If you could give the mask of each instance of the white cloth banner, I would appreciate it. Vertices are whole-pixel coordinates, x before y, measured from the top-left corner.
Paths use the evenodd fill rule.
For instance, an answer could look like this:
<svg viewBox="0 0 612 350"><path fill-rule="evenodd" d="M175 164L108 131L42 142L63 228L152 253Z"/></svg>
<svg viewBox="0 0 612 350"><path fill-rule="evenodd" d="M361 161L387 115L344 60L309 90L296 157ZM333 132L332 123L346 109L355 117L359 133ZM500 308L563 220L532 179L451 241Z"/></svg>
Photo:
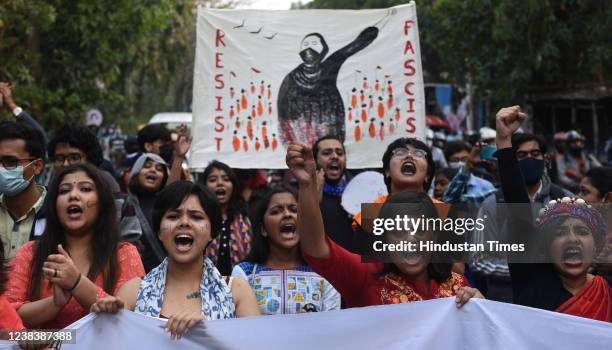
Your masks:
<svg viewBox="0 0 612 350"><path fill-rule="evenodd" d="M456 308L453 298L403 304L350 309L330 312L256 317L231 320L211 321L195 327L189 334L178 341L172 341L163 328L165 321L125 311L115 315L90 315L67 328L76 330L76 345L63 344L62 349L114 350L127 349L288 349L294 350L331 349L422 349L433 350L464 349L468 350L479 349L609 349L612 342L612 325L608 323L515 305L485 300L472 299L460 311Z"/></svg>
<svg viewBox="0 0 612 350"><path fill-rule="evenodd" d="M211 159L219 159L236 168L284 168L285 145L294 140L310 144L323 135L336 135L345 140L348 156L348 166L352 168L379 167L384 149L394 139L404 136L425 138L425 104L416 5L412 3L388 9L368 10L293 10L287 11L198 9L197 38L193 95L193 143L191 149L191 167L202 170Z"/></svg>

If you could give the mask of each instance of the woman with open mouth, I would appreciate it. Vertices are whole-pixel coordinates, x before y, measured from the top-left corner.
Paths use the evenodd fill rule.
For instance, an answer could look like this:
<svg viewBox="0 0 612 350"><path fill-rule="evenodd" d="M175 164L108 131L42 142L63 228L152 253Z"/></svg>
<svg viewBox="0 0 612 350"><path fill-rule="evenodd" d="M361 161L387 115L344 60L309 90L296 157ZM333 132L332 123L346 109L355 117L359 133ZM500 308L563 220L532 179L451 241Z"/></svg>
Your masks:
<svg viewBox="0 0 612 350"><path fill-rule="evenodd" d="M18 313L27 328L62 329L86 315L96 300L116 293L127 281L144 276L144 270L137 250L131 243L119 243L119 231L117 226L115 204L112 194L99 170L88 164L75 164L62 169L50 184L47 196L46 221L45 231L38 240L28 242L18 250L12 261L6 296Z"/></svg>
<svg viewBox="0 0 612 350"><path fill-rule="evenodd" d="M128 183L128 193L127 202L123 209L124 212L132 212L134 213L140 227L140 235L137 242L145 270L147 273L155 267L158 266L165 257L165 254L155 232L152 228L152 212L157 194L165 187L169 174L167 163L159 156L152 153L144 153L137 159L132 168ZM125 222L126 218L122 220L122 227Z"/></svg>
<svg viewBox="0 0 612 350"><path fill-rule="evenodd" d="M297 231L301 236L301 247L304 258L314 270L330 281L341 294L349 307L358 307L375 305L400 303L456 296L456 306L461 307L471 298L483 298L482 294L476 289L468 287L466 278L451 271L452 265L451 261L433 262L427 254L400 254L390 255L391 261L385 264L374 262L362 262L361 256L349 252L338 245L326 236L318 203L315 163L310 147L300 144L291 144L288 149L286 159L289 168L299 182L299 213ZM429 197L422 192L405 191L393 194L381 208L380 217L394 217L397 209L396 203L412 203L411 208L428 217L437 217L437 210ZM420 240L434 240L438 238L431 232L420 232L415 235Z"/></svg>
<svg viewBox="0 0 612 350"><path fill-rule="evenodd" d="M214 263L222 275L230 275L235 264L245 259L251 250L252 232L251 223L248 217L245 202L241 197L238 177L228 165L217 161L212 161L205 170L202 176L205 186L216 197L221 209L222 219L219 235L211 243L207 250L207 255Z"/></svg>
<svg viewBox="0 0 612 350"><path fill-rule="evenodd" d="M607 232L606 222L600 213L583 199L566 197L554 200L541 210L535 224L531 222L532 218L529 199L511 140L511 135L519 128L526 116L518 106L501 108L496 117L497 134L496 138L498 159L503 193L507 203L527 203L512 210L513 228L509 238L511 242L525 244L526 252L511 255L509 265L512 282L514 303L527 306L603 321L612 322L612 285L601 276L591 275L588 270L604 243Z"/></svg>
<svg viewBox="0 0 612 350"><path fill-rule="evenodd" d="M232 275L248 281L254 291L262 313L268 315L326 311L340 309L340 296L330 283L311 269L303 259L300 252L300 236L297 231L298 214L297 209L297 199L295 193L287 187L281 187L271 190L266 194L256 215L257 219L254 223L254 233L253 249L245 261L235 266Z"/></svg>
<svg viewBox="0 0 612 350"><path fill-rule="evenodd" d="M115 312L122 307L149 316L167 318L166 331L170 332L173 339L178 339L185 334L194 326L201 321L260 315L254 294L246 282L239 279L223 278L212 262L204 253L207 246L218 233L221 220L221 214L215 197L203 187L188 181L178 181L169 185L159 193L153 211L153 226L168 256L143 279L136 278L130 281L118 292L117 297L108 297L100 300L92 306L92 312Z"/></svg>
<svg viewBox="0 0 612 350"><path fill-rule="evenodd" d="M388 145L382 159L384 180L388 191L388 195L384 195L376 199L372 204L382 204L389 198L397 193L408 190L416 192L427 193L433 181L435 172L435 165L430 148L424 143L418 139L405 137L397 139ZM357 213L354 218L353 225L353 229L358 231L361 224L361 213ZM444 206L440 206L443 202L433 199L441 216L446 216L446 211Z"/></svg>

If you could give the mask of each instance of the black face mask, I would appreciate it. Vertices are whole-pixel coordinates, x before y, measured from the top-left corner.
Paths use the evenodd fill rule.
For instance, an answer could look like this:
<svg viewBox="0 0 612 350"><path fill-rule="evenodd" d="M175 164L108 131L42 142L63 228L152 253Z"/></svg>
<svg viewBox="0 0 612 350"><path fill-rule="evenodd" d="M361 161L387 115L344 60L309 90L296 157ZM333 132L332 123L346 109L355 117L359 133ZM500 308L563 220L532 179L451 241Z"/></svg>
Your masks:
<svg viewBox="0 0 612 350"><path fill-rule="evenodd" d="M306 48L308 49L305 49L300 52L300 56L305 63L307 64L311 64L320 62L321 58L319 53L314 50L310 48Z"/></svg>
<svg viewBox="0 0 612 350"><path fill-rule="evenodd" d="M544 160L536 159L530 157L519 161L519 166L522 174L527 185L533 185L539 182L544 173L545 164Z"/></svg>
<svg viewBox="0 0 612 350"><path fill-rule="evenodd" d="M173 146L170 144L166 144L159 147L159 156L166 161L167 165L172 163L173 155Z"/></svg>
<svg viewBox="0 0 612 350"><path fill-rule="evenodd" d="M579 156L581 153L583 149L582 147L570 147L569 150L571 154L575 156Z"/></svg>

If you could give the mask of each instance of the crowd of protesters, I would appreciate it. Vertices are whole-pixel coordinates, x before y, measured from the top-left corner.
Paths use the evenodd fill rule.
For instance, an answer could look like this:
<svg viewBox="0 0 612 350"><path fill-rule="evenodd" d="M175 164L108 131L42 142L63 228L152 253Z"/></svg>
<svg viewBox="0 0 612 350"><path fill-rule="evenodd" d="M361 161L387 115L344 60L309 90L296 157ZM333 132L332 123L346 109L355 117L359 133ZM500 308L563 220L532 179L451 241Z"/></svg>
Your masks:
<svg viewBox="0 0 612 350"><path fill-rule="evenodd" d="M10 118L0 121L0 252L3 263L0 278L0 329L63 328L91 312L115 312L121 308L169 320L166 329L177 339L200 321L239 317L325 311L345 308L418 301L453 296L459 308L471 298L484 298L612 322L611 236L608 231L609 217L595 205L612 202L612 169L604 158L600 160L585 151L586 138L575 130L554 135L555 147L550 149L542 136L520 131L525 116L518 106L503 108L496 114L496 128L482 128L474 139L447 141L444 134L428 130L427 139L401 138L391 142L382 156L382 172L388 193L372 201L381 205L379 217L395 217L398 203L419 204L410 216L446 217L454 204L476 205L479 216L487 216L494 224L470 236L474 242L509 239L528 241L533 235L545 235L546 262L517 263L507 255L487 253L475 254L469 262L432 260L423 255L395 256L388 262L365 262L360 255L370 235L360 213L350 215L340 201L354 174L346 169L347 154L342 140L334 135L325 136L312 145L290 144L286 157L288 170L233 169L220 159L212 160L200 176L187 172L184 163L192 141L184 126L172 132L160 124L146 125L135 138L121 139L125 149L120 172L109 159L95 129L68 123L47 133L33 117L15 103L10 84L0 83L0 112ZM528 211L517 220L500 211L496 203L527 203ZM412 240L442 240L439 232L421 232Z"/></svg>

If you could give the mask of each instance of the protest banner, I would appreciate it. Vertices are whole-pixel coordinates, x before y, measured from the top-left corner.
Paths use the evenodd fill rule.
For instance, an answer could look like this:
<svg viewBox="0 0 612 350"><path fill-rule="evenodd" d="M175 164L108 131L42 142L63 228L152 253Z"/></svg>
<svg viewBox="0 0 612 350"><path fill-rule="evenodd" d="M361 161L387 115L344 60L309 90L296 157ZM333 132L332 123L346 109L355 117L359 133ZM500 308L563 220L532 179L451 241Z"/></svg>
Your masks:
<svg viewBox="0 0 612 350"><path fill-rule="evenodd" d="M425 138L425 102L416 10L415 3L410 4L386 9L352 11L348 10L294 10L286 11L198 9L197 38L193 95L193 129L194 139L191 150L191 167L200 171L211 159L220 159L235 168L285 168L285 150L288 142L297 141L311 144L320 137L333 134L346 141L349 168L379 167L384 149L393 140L401 136Z"/></svg>
<svg viewBox="0 0 612 350"><path fill-rule="evenodd" d="M114 350L129 349L290 349L294 350L327 349L426 349L431 350L470 349L605 349L612 343L612 324L564 314L480 299L472 299L461 309L456 309L454 297L434 300L401 304L348 309L328 312L254 317L206 322L195 327L185 336L177 341L171 340L169 334L164 331L165 320L153 318L126 311L113 315L109 314L89 315L67 328L76 330L76 344L63 344L62 349Z"/></svg>

